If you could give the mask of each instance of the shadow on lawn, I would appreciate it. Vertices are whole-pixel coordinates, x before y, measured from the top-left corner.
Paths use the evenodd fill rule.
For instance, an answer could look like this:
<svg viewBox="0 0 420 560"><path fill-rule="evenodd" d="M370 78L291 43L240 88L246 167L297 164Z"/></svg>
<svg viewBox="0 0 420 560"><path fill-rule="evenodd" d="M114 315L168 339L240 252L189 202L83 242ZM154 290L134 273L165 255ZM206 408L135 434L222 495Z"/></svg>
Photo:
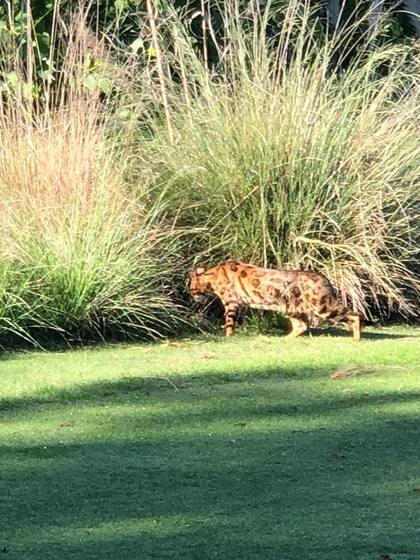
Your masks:
<svg viewBox="0 0 420 560"><path fill-rule="evenodd" d="M104 342L99 340L78 340L64 341L60 338L47 338L41 342L38 348L27 342L20 340L3 345L0 344L0 361L13 360L27 353L43 353L47 351L57 353L61 352L65 353L83 349L95 349L103 347L108 348L114 344L118 347L125 344L160 345L165 338L149 341L134 337L127 340L114 339L108 339ZM399 333L391 332L362 330L362 340L377 340L420 339L420 334ZM305 337L310 336L319 337L326 336L350 338L351 334L344 326L338 327L327 325L323 327L313 327L301 336ZM215 328L213 333L208 331L206 335L194 333L180 333L171 337L171 341L193 340L197 341L220 340L224 338L222 324ZM267 335L282 338L286 336L286 331L270 328L266 331L248 331L241 336L250 336ZM240 326L236 332L241 333Z"/></svg>
<svg viewBox="0 0 420 560"><path fill-rule="evenodd" d="M314 417L328 411L347 412L350 402L319 398L317 402L298 401L295 409L273 402L283 394L278 386L272 403L262 408L228 399L222 406L220 398L207 396L207 408L197 402L197 410L180 414L179 423L197 429L195 434L172 432L152 437L148 436L148 427L156 424L156 417L143 414L137 430L126 439L91 443L1 447L1 482L0 521L3 525L1 546L9 558L39 560L49 557L98 559L105 558L155 560L207 560L218 558L225 560L353 560L357 558L377 560L387 553L391 558L416 560L418 549L414 532L416 506L419 496L415 489L419 460L418 423L412 418L375 414L361 408L353 425L337 425L332 429L293 430L270 422L280 415ZM173 428L177 411L175 407L172 415L162 415L162 430ZM388 402L413 401L414 394L388 395ZM252 390L256 398L266 394L266 388L257 384ZM139 406L147 402L147 396L140 402L132 392L127 401ZM153 395L163 408L167 405L163 392ZM264 429L253 429L253 419L265 420ZM231 412L224 430L220 430L230 406ZM134 429L132 416L125 420ZM247 420L238 428L238 418Z"/></svg>
<svg viewBox="0 0 420 560"><path fill-rule="evenodd" d="M367 330L362 330L361 336L363 340L392 340L405 339L410 338L414 340L420 340L420 336L411 334L397 333L378 331L374 332ZM326 328L311 328L309 334L305 333L305 336L312 336L316 337L320 336L349 337L352 335L346 329L337 327L328 327Z"/></svg>
<svg viewBox="0 0 420 560"><path fill-rule="evenodd" d="M138 405L138 399L148 399L151 395L160 399L164 402L169 402L184 395L188 396L191 391L203 389L219 388L223 392L226 387L272 383L281 384L292 382L299 384L322 378L328 379L330 373L339 367L310 367L305 364L299 368L291 367L265 368L259 371L253 369L232 373L216 370L183 375L155 376L131 376L117 381L92 383L74 386L69 389L57 389L34 396L23 396L0 399L0 421L20 415L31 415L43 407L79 405L111 405L116 403L124 405L134 402ZM395 403L420 401L420 391L381 392L376 390L374 394L354 395L344 394L323 400L309 398L297 406L293 403L270 405L267 411L259 405L258 414L279 414L284 415L295 414L298 409L300 414L321 414L329 410L351 408L358 405ZM384 374L398 376L402 369L384 366L371 371L367 365L369 377ZM227 417L236 418L240 413L238 403L228 402L225 413ZM199 408L200 396L193 392L194 405ZM330 380L335 385L341 380ZM209 396L205 394L204 400Z"/></svg>

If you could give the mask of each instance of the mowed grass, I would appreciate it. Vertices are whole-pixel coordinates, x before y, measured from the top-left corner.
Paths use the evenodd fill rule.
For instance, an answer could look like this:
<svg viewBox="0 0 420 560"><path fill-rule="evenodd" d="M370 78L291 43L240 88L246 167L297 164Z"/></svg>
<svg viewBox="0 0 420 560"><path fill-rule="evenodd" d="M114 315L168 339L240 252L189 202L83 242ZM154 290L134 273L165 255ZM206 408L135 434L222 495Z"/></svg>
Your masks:
<svg viewBox="0 0 420 560"><path fill-rule="evenodd" d="M231 339L212 338L143 345L112 346L59 353L3 354L0 361L0 554L9 559L129 559L370 560L420 560L420 328L397 327L388 329L368 329L364 339L357 345L345 333L324 334L292 340L271 336L237 336ZM331 380L330 374L338 370L353 372L353 376Z"/></svg>

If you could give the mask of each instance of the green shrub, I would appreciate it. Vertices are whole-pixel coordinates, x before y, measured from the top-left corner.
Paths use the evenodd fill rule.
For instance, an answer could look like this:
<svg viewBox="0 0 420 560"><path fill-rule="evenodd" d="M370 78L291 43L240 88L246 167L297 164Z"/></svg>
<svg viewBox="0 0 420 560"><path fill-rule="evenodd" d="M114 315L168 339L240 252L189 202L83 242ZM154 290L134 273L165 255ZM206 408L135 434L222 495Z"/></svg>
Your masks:
<svg viewBox="0 0 420 560"><path fill-rule="evenodd" d="M179 311L171 300L173 263L177 256L178 238L175 230L164 222L163 203L144 206L139 192L131 193L124 181L126 161L115 145L107 141L103 127L99 125L98 104L79 101L77 106L68 106L56 112L34 117L28 123L18 111L12 120L0 117L0 140L4 148L0 163L1 229L0 242L0 339L5 340L17 336L33 342L55 335L70 338L114 337L135 333L156 337L165 332L179 315Z"/></svg>
<svg viewBox="0 0 420 560"><path fill-rule="evenodd" d="M378 47L367 39L344 73L337 70L337 60L345 55L350 36L346 30L333 41L316 39L308 12L291 5L276 49L269 46L264 33L264 22L249 35L228 12L225 24L229 41L225 49L224 62L216 76L210 73L192 48L175 17L162 34L160 41L164 45L169 30L178 50L177 60L167 52L168 73L165 84L171 106L170 121L152 119L153 138L139 146L141 165L148 173L142 179L151 186L164 185L166 196L183 227L201 227L192 250L197 258L210 265L230 256L261 265L315 269L329 276L352 306L368 315L395 308L406 314L418 311L409 296L419 291L419 281L412 266L417 257L419 234L418 206L420 151L418 134L419 68L411 47ZM177 73L172 70L178 59L182 61ZM172 126L174 139L167 131Z"/></svg>

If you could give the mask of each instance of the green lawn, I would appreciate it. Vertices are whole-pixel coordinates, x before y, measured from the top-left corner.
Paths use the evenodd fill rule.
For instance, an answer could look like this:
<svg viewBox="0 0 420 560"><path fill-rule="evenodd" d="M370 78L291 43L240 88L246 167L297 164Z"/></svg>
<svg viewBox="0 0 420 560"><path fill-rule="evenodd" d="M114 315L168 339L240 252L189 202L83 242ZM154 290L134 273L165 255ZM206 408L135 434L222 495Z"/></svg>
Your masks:
<svg viewBox="0 0 420 560"><path fill-rule="evenodd" d="M370 330L359 344L340 334L285 339L281 337L239 336L229 339L203 339L167 344L114 346L59 353L3 354L0 358L0 557L23 560L109 559L334 560L420 560L420 329L399 328ZM354 368L352 377L331 379L331 372Z"/></svg>

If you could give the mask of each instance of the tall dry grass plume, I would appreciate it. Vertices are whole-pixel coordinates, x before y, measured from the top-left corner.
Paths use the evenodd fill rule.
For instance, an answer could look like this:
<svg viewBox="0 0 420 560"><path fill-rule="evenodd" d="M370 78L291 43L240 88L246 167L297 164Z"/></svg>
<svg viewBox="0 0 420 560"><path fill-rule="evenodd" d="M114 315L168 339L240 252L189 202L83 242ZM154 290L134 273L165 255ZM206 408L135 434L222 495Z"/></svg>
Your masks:
<svg viewBox="0 0 420 560"><path fill-rule="evenodd" d="M143 205L141 188L133 189L126 181L128 156L109 132L106 110L100 98L100 79L119 79L119 69L103 56L105 50L86 27L86 17L78 12L67 28L60 71L56 73L54 87L47 81L35 96L37 86L29 81L28 63L13 70L19 78L13 91L3 97L0 109L0 142L3 148L0 163L0 218L2 225L0 236L0 339L6 342L17 336L35 344L57 335L66 340L116 336L134 333L158 337L179 313L169 297L173 290L169 283L172 259L176 252L177 240L172 225L165 224L162 203ZM103 72L97 70L94 82L86 59L94 59L96 69L103 65Z"/></svg>

